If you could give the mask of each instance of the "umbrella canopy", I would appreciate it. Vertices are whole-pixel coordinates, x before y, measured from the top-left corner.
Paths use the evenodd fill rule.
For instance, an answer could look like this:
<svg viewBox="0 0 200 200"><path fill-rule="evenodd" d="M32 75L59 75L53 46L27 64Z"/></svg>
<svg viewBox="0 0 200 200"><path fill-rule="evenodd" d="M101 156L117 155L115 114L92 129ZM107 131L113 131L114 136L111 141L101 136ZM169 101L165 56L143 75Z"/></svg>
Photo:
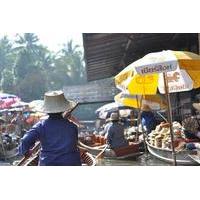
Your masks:
<svg viewBox="0 0 200 200"><path fill-rule="evenodd" d="M128 109L132 109L132 107L128 106L124 106L123 104L115 102L107 104L106 104L97 109L95 112L98 116L98 117L102 119L106 119L109 113L114 112L116 112L122 110Z"/></svg>
<svg viewBox="0 0 200 200"><path fill-rule="evenodd" d="M0 99L14 98L17 98L17 96L12 94L2 93L0 93Z"/></svg>
<svg viewBox="0 0 200 200"><path fill-rule="evenodd" d="M114 97L115 101L124 105L125 106L127 106L135 108L140 108L143 104L145 104L149 106L152 110L161 110L166 108L167 107L167 103L166 102L162 96L157 94L158 95L142 95L144 96L138 95L139 96L122 93L119 93ZM142 102L142 105L141 104Z"/></svg>
<svg viewBox="0 0 200 200"><path fill-rule="evenodd" d="M166 72L166 76L170 93L175 92L189 91L191 89L200 87L200 80L198 74L200 71L200 56L196 54L190 52L180 51L173 51L169 50L160 52L147 54L147 55L131 64L119 73L115 78L116 86L120 89L124 91L128 90L130 94L156 94L158 88L161 93L165 93L164 86L164 82L162 72Z"/></svg>
<svg viewBox="0 0 200 200"><path fill-rule="evenodd" d="M12 108L17 107L24 107L29 105L29 103L21 101L19 101L11 105Z"/></svg>
<svg viewBox="0 0 200 200"><path fill-rule="evenodd" d="M15 95L3 93L1 93L0 96L0 109L5 109L10 108L12 104L17 103L15 102L20 101L20 98Z"/></svg>
<svg viewBox="0 0 200 200"><path fill-rule="evenodd" d="M112 112L117 111L121 109L131 108L128 106L124 106L123 104L115 102L112 103L106 104L97 109L95 113L98 114L100 112L108 112L108 111Z"/></svg>
<svg viewBox="0 0 200 200"><path fill-rule="evenodd" d="M30 102L29 105L29 106L31 109L36 111L41 110L42 106L43 108L44 101L42 100L34 100Z"/></svg>

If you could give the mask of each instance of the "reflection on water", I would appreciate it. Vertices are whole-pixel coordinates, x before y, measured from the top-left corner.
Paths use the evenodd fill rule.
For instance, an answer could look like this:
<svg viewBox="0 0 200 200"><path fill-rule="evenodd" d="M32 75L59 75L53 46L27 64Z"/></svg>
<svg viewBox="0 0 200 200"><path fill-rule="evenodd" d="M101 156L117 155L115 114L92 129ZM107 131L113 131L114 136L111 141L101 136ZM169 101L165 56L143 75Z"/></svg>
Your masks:
<svg viewBox="0 0 200 200"><path fill-rule="evenodd" d="M143 155L136 159L121 160L107 159L99 159L97 163L98 166L168 166L173 165L162 161L161 161L154 157L149 154L147 155L149 156Z"/></svg>

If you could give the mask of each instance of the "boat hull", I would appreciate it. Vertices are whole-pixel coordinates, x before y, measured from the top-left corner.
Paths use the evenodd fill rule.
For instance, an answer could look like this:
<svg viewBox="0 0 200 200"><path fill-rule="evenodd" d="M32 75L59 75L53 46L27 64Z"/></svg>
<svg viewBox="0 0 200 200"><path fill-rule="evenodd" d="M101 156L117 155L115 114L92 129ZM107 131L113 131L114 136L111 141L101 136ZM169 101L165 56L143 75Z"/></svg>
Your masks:
<svg viewBox="0 0 200 200"><path fill-rule="evenodd" d="M168 163L173 163L172 152L170 149L163 149L155 147L151 145L147 142L146 142L149 153L159 159ZM196 165L197 163L192 160L188 155L195 152L192 152L188 150L182 150L184 151L176 152L176 161L178 165Z"/></svg>
<svg viewBox="0 0 200 200"><path fill-rule="evenodd" d="M117 151L114 152L112 149L106 149L104 153L103 152L103 157L106 159L134 159L144 154L144 152L139 150L140 147L142 142L138 143L136 143L132 145L132 149L130 149L130 152L127 148L126 151L126 153L120 153L121 149ZM82 143L79 144L84 148L91 154L94 156L96 156L102 151L105 146L106 145L103 145L99 147L91 147ZM123 147L122 150L123 151L124 151Z"/></svg>

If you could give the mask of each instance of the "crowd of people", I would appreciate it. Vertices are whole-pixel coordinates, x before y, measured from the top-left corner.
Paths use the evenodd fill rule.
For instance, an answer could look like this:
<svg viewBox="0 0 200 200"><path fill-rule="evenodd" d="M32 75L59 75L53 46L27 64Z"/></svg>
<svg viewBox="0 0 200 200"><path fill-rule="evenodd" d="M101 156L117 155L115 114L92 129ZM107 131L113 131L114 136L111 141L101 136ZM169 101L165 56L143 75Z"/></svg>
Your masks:
<svg viewBox="0 0 200 200"><path fill-rule="evenodd" d="M12 142L13 138L12 136L15 135L19 143L19 154L26 157L31 155L31 149L32 149L36 142L40 141L41 148L39 160L39 165L45 166L50 165L50 166L75 165L81 165L80 150L78 147L78 139L79 133L78 126L79 122L71 115L72 110L76 107L76 102L66 99L62 91L45 92L44 99L44 104L41 112L45 113L47 117L41 121L39 117L31 117L31 111L27 108L21 111L6 111L1 113L0 124L1 138L3 142L8 144ZM156 119L155 114L148 105L145 104L141 106L141 111L136 113L132 110L127 118L123 119L120 118L119 112L110 113L110 117L106 119L105 123L102 130L97 133L104 137L107 144L110 149L116 149L130 146L130 143L125 136L125 130L127 127L138 126L137 119L136 119L140 114L140 123L143 128L142 129L147 134L151 133L151 131L155 129L158 123ZM193 105L197 112L195 116L189 116L182 121L183 130L186 138L196 140L193 142L183 143L184 147L189 150L200 149L200 144L195 141L200 141L200 123L199 119L200 103L195 103Z"/></svg>

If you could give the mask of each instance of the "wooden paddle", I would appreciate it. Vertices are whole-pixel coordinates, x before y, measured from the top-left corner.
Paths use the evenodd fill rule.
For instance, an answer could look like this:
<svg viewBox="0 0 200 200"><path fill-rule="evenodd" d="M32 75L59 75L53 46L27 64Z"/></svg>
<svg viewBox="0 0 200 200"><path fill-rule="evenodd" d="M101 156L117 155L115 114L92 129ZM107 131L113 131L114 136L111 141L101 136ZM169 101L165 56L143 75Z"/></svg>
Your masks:
<svg viewBox="0 0 200 200"><path fill-rule="evenodd" d="M105 146L101 151L95 158L95 159L99 159L103 157L103 154L108 147L109 145L108 144L106 145Z"/></svg>
<svg viewBox="0 0 200 200"><path fill-rule="evenodd" d="M31 154L29 154L23 157L16 166L23 166L23 165L33 154L34 153L38 151L40 147L40 142L37 142L33 148L32 147Z"/></svg>

